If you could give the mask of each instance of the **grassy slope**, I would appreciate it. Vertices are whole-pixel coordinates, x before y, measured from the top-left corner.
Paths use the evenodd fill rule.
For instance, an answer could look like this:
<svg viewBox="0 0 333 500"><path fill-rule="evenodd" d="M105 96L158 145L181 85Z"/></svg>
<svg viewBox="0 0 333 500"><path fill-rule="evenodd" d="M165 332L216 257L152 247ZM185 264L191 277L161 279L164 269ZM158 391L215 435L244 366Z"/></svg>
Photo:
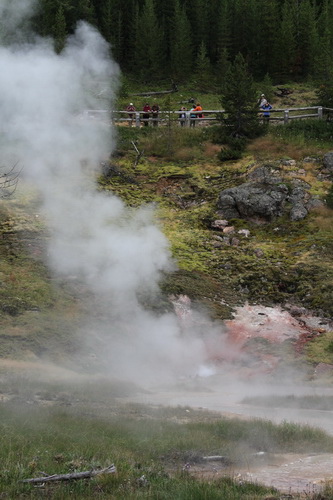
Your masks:
<svg viewBox="0 0 333 500"><path fill-rule="evenodd" d="M155 202L157 222L168 237L173 254L179 266L179 271L167 276L160 287L167 293L185 293L210 311L211 316L224 319L230 317L233 306L247 301L267 304L293 302L329 316L333 315L331 296L333 279L332 256L332 213L329 209L313 213L303 221L292 223L285 217L264 226L240 220L231 221L237 230L245 228L251 230L249 239L236 235L238 242L235 246L221 243L221 232L212 230L211 223L216 217L216 201L220 190L245 182L247 173L263 162L281 167L280 158L294 158L297 162L296 166L281 166L286 179L298 178L310 184L313 195L324 198L330 183L318 177L320 165L316 162L303 164L302 159L307 156L321 157L330 148L330 144L307 142L303 138L296 141L270 135L258 139L251 144L242 159L236 162L220 163L217 158L219 147L210 140L210 128L198 128L194 130L174 128L137 129L124 126L118 128L118 147L111 163L114 168L109 177L99 179L100 189L112 190L132 206ZM25 190L10 201L1 201L1 227L0 254L2 259L0 292L1 298L0 318L2 326L1 356L38 355L51 344L56 357L75 349L72 324L79 320L81 305L76 296L77 290L69 288L67 284L55 281L44 266L45 233L42 218L38 216L38 202L33 192ZM293 95L286 97L289 105L311 104L313 96L308 89L299 86ZM132 144L133 139L144 154L138 166L134 167L136 154ZM168 97L174 110L182 96L177 93ZM218 102L217 95L206 95L206 100L212 105ZM59 333L59 310L61 317L63 335ZM282 106L286 102L276 102L275 106Z"/></svg>
<svg viewBox="0 0 333 500"><path fill-rule="evenodd" d="M30 364L47 353L56 361L64 362L75 350L75 326L83 313L78 290L54 279L44 265L45 230L34 195L27 196L26 191L11 201L0 202L1 309L0 314L1 344L0 357L24 359L26 364L3 361L0 365L2 398L1 411L1 457L0 490L2 498L111 498L230 499L274 497L274 492L256 485L221 477L217 482L199 482L182 470L185 461L209 453L233 454L232 460L247 460L257 451L333 451L332 440L320 432L287 424L274 426L266 422L234 422L185 408L171 409L149 409L137 406L121 407L115 398L119 393L119 383L113 388L98 381L72 387L59 380L56 384L47 380L47 367L36 365L38 384L31 374ZM112 189L133 206L157 201L157 222L169 238L173 254L179 263L179 271L165 278L161 288L168 293L186 293L209 309L212 315L221 318L229 317L233 305L246 300L269 303L288 300L330 312L329 292L332 286L332 212L326 211L313 215L304 222L292 224L287 220L278 220L278 225L257 226L234 220L235 227L251 229L251 238L242 239L238 247L216 246L218 233L211 229L210 223L215 217L215 204L219 190L239 183L257 161L276 161L285 156L299 160L308 155L321 155L328 149L317 145L291 144L266 137L253 142L242 161L221 165L216 158L217 148L211 144L204 130L184 131L185 138L176 133L163 134L161 130L139 132L127 129L119 135L118 156L111 160L118 172L109 179L100 178L100 189ZM106 466L115 461L119 474L82 483L47 486L42 489L19 483L20 479L41 475L40 471L60 473ZM309 354L317 361L332 361L331 337L327 337ZM316 194L323 195L328 186L315 178L316 164L308 164L306 176ZM130 141L136 138L145 155L137 168L133 168L135 154ZM122 393L130 394L132 388L122 388ZM149 483L139 483L143 474ZM328 488L325 498L333 498ZM260 258L255 252L258 248L262 251ZM45 382L40 381L41 370Z"/></svg>

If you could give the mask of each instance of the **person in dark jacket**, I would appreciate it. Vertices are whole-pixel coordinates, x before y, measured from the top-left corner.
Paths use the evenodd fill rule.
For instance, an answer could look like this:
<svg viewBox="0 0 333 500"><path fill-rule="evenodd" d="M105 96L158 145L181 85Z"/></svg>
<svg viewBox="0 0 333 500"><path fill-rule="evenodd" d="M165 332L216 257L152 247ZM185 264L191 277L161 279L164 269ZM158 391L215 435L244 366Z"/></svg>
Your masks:
<svg viewBox="0 0 333 500"><path fill-rule="evenodd" d="M144 121L144 126L148 126L148 121L150 117L151 109L151 108L149 104L150 103L146 103L143 108L144 114L143 113L142 117Z"/></svg>
<svg viewBox="0 0 333 500"><path fill-rule="evenodd" d="M154 126L158 126L158 117L160 109L158 105L156 104L154 104L151 109L152 113L153 123Z"/></svg>
<svg viewBox="0 0 333 500"><path fill-rule="evenodd" d="M186 121L186 107L181 107L179 115L180 125L183 126L185 125Z"/></svg>

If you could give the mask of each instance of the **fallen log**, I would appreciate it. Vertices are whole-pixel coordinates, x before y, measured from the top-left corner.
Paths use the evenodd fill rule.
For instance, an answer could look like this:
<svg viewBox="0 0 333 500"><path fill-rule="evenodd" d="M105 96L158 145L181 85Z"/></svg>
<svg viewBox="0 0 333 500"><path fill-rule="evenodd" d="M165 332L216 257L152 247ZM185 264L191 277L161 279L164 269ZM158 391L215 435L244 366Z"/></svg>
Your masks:
<svg viewBox="0 0 333 500"><path fill-rule="evenodd" d="M116 473L116 468L113 464L103 469L86 471L74 473L63 474L57 475L57 474L35 478L26 479L19 481L25 483L40 483L60 481L65 481L78 480L90 478L100 475L105 474Z"/></svg>
<svg viewBox="0 0 333 500"><path fill-rule="evenodd" d="M211 461L220 461L224 463L229 464L230 463L230 459L228 457L219 455L214 455L216 456L204 456L202 457L202 461L210 462Z"/></svg>
<svg viewBox="0 0 333 500"><path fill-rule="evenodd" d="M178 91L178 89L174 90L173 88L172 90L160 91L149 92L139 93L134 93L129 95L134 96L144 96L148 97L150 96L161 95L170 94Z"/></svg>

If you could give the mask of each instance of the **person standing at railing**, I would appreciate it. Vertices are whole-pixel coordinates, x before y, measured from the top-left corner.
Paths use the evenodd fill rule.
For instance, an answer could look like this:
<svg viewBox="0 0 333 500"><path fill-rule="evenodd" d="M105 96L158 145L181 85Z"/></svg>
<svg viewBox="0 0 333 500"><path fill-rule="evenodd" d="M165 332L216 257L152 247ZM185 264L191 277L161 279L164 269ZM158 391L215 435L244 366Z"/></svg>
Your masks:
<svg viewBox="0 0 333 500"><path fill-rule="evenodd" d="M134 107L133 103L130 103L125 110L129 112L128 114L129 121L129 125L132 126L133 122L134 113L129 113L131 112L135 112L136 110L135 105Z"/></svg>
<svg viewBox="0 0 333 500"><path fill-rule="evenodd" d="M185 125L186 119L186 107L180 107L182 108L178 111L180 111L179 116L180 125L183 127Z"/></svg>
<svg viewBox="0 0 333 500"><path fill-rule="evenodd" d="M261 106L261 110L263 111L263 123L264 123L268 124L270 119L270 110L272 109L272 105L268 102L267 102Z"/></svg>
<svg viewBox="0 0 333 500"><path fill-rule="evenodd" d="M149 104L150 103L146 103L143 108L144 115L143 113L142 117L144 121L144 126L148 126L148 122L150 117L151 109L151 108Z"/></svg>
<svg viewBox="0 0 333 500"><path fill-rule="evenodd" d="M261 94L259 101L259 106L261 109L263 105L267 104L268 101L267 100L264 94Z"/></svg>
<svg viewBox="0 0 333 500"><path fill-rule="evenodd" d="M158 126L158 117L160 109L158 105L159 104L154 104L151 109L152 113L153 123L154 126Z"/></svg>
<svg viewBox="0 0 333 500"><path fill-rule="evenodd" d="M191 109L191 113L190 118L191 116L191 121L190 125L194 127L195 126L196 118L201 118L203 117L201 104L197 102L196 106Z"/></svg>
<svg viewBox="0 0 333 500"><path fill-rule="evenodd" d="M193 106L190 110L190 127L194 127L195 125L196 114L194 112L195 108L194 104Z"/></svg>

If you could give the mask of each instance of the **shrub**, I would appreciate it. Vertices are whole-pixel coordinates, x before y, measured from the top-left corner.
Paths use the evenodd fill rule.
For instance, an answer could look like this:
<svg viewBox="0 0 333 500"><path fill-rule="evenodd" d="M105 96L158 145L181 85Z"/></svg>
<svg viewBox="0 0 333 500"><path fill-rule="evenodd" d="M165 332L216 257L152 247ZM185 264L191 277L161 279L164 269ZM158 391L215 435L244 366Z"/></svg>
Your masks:
<svg viewBox="0 0 333 500"><path fill-rule="evenodd" d="M330 188L326 197L326 203L329 208L333 209L333 183L332 183Z"/></svg>
<svg viewBox="0 0 333 500"><path fill-rule="evenodd" d="M217 158L221 161L236 160L240 159L242 155L242 150L235 148L223 147L219 153Z"/></svg>

